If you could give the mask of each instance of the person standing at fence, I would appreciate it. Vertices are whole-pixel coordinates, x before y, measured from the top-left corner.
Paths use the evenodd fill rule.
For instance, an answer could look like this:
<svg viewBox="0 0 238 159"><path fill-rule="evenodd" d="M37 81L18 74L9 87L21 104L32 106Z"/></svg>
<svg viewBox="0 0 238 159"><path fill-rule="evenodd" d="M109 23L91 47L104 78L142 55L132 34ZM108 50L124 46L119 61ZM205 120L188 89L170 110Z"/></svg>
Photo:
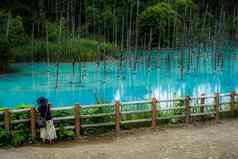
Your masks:
<svg viewBox="0 0 238 159"><path fill-rule="evenodd" d="M44 98L45 97L41 97L37 99L37 103L39 107L38 108L39 114L40 112L40 117L41 121L39 123L38 121L38 126L40 129L40 138L42 139L43 143L50 142L48 143L53 144L55 140L57 137L55 128L53 122L51 114L51 112L50 108L48 104L48 99ZM39 124L40 123L42 124Z"/></svg>

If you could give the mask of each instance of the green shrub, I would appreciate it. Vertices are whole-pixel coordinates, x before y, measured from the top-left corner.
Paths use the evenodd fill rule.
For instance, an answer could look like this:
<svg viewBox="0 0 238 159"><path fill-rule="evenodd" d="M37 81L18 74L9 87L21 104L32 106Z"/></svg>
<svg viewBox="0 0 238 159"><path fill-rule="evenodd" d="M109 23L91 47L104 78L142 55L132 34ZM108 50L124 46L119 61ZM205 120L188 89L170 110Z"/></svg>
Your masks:
<svg viewBox="0 0 238 159"><path fill-rule="evenodd" d="M27 136L24 132L20 131L21 132L16 132L12 134L11 141L11 145L15 146L19 146L24 144L27 140Z"/></svg>
<svg viewBox="0 0 238 159"><path fill-rule="evenodd" d="M65 125L61 123L59 126L59 129L57 133L58 135L58 139L61 140L70 140L74 139L75 135L74 131L72 130L67 130L63 127L65 127Z"/></svg>
<svg viewBox="0 0 238 159"><path fill-rule="evenodd" d="M12 139L10 139L11 137L10 132L8 130L1 128L0 129L0 146L2 146L10 144L10 142L8 142Z"/></svg>
<svg viewBox="0 0 238 159"><path fill-rule="evenodd" d="M73 39L71 37L64 39L64 41L60 43L56 41L50 41L48 45L49 53L50 58L51 62L57 62L57 60L61 62L71 62L75 59L79 59L82 61L92 61L96 60L97 44L98 46L99 41L88 39ZM34 61L39 62L45 61L47 60L46 45L46 41L43 39L37 39L36 41L35 39L33 46L34 46L32 49L32 43L30 42L26 43L23 45L16 47L12 48L12 52L14 53L16 62L17 61L32 61L32 56L34 59ZM106 45L101 44L101 52L103 52L104 46L107 54L111 52L112 45L109 43L104 44Z"/></svg>
<svg viewBox="0 0 238 159"><path fill-rule="evenodd" d="M8 44L6 41L2 40L0 40L0 74L3 73L5 73L7 71L8 67L8 65L10 61L11 55L9 42Z"/></svg>

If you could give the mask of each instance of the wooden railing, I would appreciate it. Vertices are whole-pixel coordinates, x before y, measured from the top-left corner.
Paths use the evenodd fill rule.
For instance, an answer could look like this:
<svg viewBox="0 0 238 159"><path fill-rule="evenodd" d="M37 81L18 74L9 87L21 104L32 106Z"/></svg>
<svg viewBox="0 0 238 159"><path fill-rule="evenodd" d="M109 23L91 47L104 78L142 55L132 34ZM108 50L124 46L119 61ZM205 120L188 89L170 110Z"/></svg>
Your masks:
<svg viewBox="0 0 238 159"><path fill-rule="evenodd" d="M132 102L121 103L119 100L114 103L108 104L94 105L90 105L80 106L79 104L75 104L75 106L65 107L60 107L52 108L52 112L67 111L71 111L74 113L67 116L57 117L53 117L54 122L73 120L74 125L69 125L64 127L64 129L71 129L75 131L76 137L79 137L82 129L89 128L93 128L109 126L113 126L116 130L116 131L120 131L121 126L128 124L151 122L152 128L156 128L159 120L172 119L181 119L187 124L191 123L195 117L199 117L203 118L206 116L213 117L216 124L220 119L220 113L225 112L231 113L231 116L234 117L236 113L237 109L236 97L238 96L235 92L228 94L221 94L217 93L213 96L205 96L204 94L199 97L192 97L192 98L188 96L182 99L178 99L164 100L158 101L155 97L151 100ZM12 124L29 123L30 125L31 135L34 140L37 135L37 127L36 123L37 117L37 112L35 108L29 109L23 109L15 110L7 109L1 112L0 113L0 128L1 126L12 132L11 127ZM81 120L90 120L96 118L100 118L103 117L110 117L113 119L108 121L99 123L88 123L84 124ZM17 113L29 113L29 118L23 119L12 120L11 116ZM108 110L101 113L89 114L86 113L82 114L83 110L92 109L101 109ZM139 115L147 114L147 116L142 116L142 118L132 119L128 119L130 115Z"/></svg>

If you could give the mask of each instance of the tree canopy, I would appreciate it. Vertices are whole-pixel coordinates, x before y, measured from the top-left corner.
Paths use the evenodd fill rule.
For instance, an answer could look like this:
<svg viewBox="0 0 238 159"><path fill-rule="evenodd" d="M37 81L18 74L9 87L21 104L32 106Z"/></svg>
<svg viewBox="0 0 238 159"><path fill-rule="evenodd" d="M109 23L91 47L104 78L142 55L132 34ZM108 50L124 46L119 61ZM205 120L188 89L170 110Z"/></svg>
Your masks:
<svg viewBox="0 0 238 159"><path fill-rule="evenodd" d="M74 46L79 45L81 39L90 39L98 42L93 46L106 46L105 43L117 49L134 49L156 47L180 47L182 43L184 46L190 42L197 41L201 42L213 39L220 39L237 40L238 36L238 1L234 0L228 1L224 0L131 0L38 0L2 0L0 3L0 34L1 40L8 43L13 53L20 59L31 59L23 57L31 52L38 51L36 56L27 55L35 60L45 60L46 54L64 52L81 52L86 50L80 50ZM29 52L20 54L19 50L22 52ZM64 46L68 46L66 50ZM85 56L88 53L84 52Z"/></svg>

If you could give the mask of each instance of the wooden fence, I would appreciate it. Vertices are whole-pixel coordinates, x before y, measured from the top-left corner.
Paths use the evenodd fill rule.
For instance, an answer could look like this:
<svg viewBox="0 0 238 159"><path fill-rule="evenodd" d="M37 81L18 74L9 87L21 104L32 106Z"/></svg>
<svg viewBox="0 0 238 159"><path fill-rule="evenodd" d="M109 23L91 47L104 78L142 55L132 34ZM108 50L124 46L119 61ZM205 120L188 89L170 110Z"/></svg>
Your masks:
<svg viewBox="0 0 238 159"><path fill-rule="evenodd" d="M236 113L237 109L236 97L238 96L235 92L233 92L229 94L221 94L217 93L213 96L205 96L204 94L199 97L193 98L188 96L182 99L163 100L159 101L154 97L150 102L149 100L136 102L132 102L122 103L119 100L111 104L89 105L81 106L77 103L75 106L67 107L60 107L52 108L52 112L65 111L71 111L74 113L69 116L57 117L52 118L55 122L60 121L65 121L72 120L74 124L70 125L64 127L64 129L70 129L75 131L76 138L80 136L82 129L89 128L93 128L110 126L114 127L119 132L122 125L129 124L151 122L152 128L156 128L158 124L158 121L168 119L181 119L187 124L191 123L195 117L199 117L203 118L206 116L213 117L215 122L218 122L220 119L220 114L225 112L234 117ZM36 138L38 129L36 124L37 116L37 112L35 108L25 109L13 110L7 109L1 112L0 113L1 118L0 119L0 126L1 126L10 131L11 131L11 125L14 124L26 123L27 121L30 125L30 128L32 139ZM100 118L102 117L111 117L112 120L107 121L99 123L87 123L85 124L81 121L85 120L89 120L95 118ZM13 120L10 117L16 113L24 113L24 112L29 114L28 118ZM102 108L108 111L105 112L92 114L82 113L84 110L91 109L98 109ZM145 117L136 119L131 119L127 116L134 115L145 114L149 114Z"/></svg>

